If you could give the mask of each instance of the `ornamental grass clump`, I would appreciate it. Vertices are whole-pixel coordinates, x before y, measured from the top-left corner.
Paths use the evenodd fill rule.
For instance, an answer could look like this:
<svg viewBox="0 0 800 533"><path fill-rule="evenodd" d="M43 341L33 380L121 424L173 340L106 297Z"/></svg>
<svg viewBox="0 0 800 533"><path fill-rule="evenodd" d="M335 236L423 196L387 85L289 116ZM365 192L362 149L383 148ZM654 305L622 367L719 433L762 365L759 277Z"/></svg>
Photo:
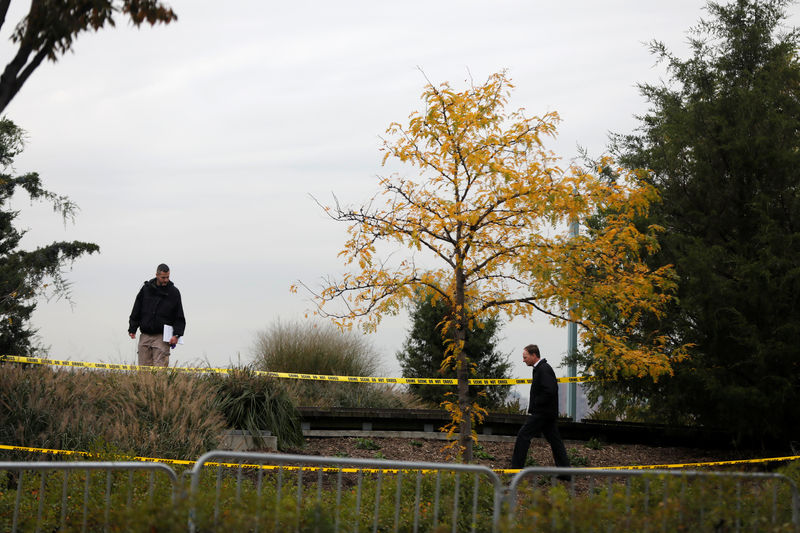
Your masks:
<svg viewBox="0 0 800 533"><path fill-rule="evenodd" d="M121 374L106 374L107 385L115 392L108 404L106 438L125 449L135 449L138 454L170 458L194 458L207 451L215 448L225 427L225 419L216 407L216 392L213 386L198 377L169 370L155 370Z"/></svg>
<svg viewBox="0 0 800 533"><path fill-rule="evenodd" d="M329 323L306 324L295 322L285 324L278 321L258 334L253 347L253 366L256 370L342 376L379 376L381 372L379 364L380 356L365 336L354 332L343 332ZM423 403L415 396L391 384L351 383L281 379L281 385L297 405L326 408L344 407L399 408L419 408Z"/></svg>
<svg viewBox="0 0 800 533"><path fill-rule="evenodd" d="M299 413L287 394L274 379L258 375L250 368L234 368L227 375L211 374L204 378L215 391L217 408L225 418L228 428L248 431L258 446L264 446L261 432L267 430L277 437L278 449L303 446L303 438Z"/></svg>
<svg viewBox="0 0 800 533"><path fill-rule="evenodd" d="M257 335L254 347L255 366L263 370L317 374L330 374L350 376L374 376L378 371L379 356L364 336L350 332L342 332L329 323L305 324L297 322L286 324L277 321Z"/></svg>
<svg viewBox="0 0 800 533"><path fill-rule="evenodd" d="M44 448L69 449L82 449L103 434L102 412L96 407L108 404L111 391L90 378L88 370L67 370L54 368L13 364L0 364L0 443L8 445L19 445Z"/></svg>
<svg viewBox="0 0 800 533"><path fill-rule="evenodd" d="M112 448L120 454L170 458L194 458L206 451L215 448L225 425L224 419L216 409L214 388L201 379L167 370L158 370L128 373L107 372L84 369L68 369L45 367L29 367L13 364L0 364L0 444L91 452ZM22 459L29 458L29 454L17 453L12 457Z"/></svg>

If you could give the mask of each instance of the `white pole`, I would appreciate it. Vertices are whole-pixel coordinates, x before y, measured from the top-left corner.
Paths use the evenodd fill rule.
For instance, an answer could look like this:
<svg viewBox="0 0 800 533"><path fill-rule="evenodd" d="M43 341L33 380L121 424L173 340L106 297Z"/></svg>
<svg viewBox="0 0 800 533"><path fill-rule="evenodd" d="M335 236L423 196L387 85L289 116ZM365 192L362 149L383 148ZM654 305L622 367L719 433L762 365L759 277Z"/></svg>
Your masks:
<svg viewBox="0 0 800 533"><path fill-rule="evenodd" d="M567 386L567 414L573 421L577 422L577 384L571 381ZM577 353L577 323L570 321L567 329L568 339L567 353L568 357L574 358ZM573 220L570 225L570 233L571 237L577 237L579 234L579 224L577 220ZM577 377L577 365L573 358L573 362L568 365L568 377Z"/></svg>

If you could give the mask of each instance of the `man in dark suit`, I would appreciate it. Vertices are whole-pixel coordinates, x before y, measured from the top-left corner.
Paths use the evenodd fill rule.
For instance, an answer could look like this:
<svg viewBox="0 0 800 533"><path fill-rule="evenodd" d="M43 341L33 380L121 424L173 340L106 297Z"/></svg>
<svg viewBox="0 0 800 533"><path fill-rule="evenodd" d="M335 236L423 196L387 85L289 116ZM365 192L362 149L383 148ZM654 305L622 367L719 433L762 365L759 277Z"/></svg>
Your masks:
<svg viewBox="0 0 800 533"><path fill-rule="evenodd" d="M532 438L541 432L550 445L554 458L556 467L569 467L570 465L566 450L557 429L558 405L558 384L554 371L545 359L541 359L538 346L532 344L523 348L523 360L527 366L533 366L532 380L528 412L528 417L518 433L511 461L511 468L516 469L524 468L526 459Z"/></svg>

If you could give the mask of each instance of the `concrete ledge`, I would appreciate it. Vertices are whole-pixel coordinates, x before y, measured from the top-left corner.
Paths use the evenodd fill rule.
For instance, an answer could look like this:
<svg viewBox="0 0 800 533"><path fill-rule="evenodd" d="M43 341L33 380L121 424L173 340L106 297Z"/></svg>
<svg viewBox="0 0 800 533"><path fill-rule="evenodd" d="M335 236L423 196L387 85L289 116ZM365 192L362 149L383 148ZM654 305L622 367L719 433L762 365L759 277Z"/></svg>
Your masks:
<svg viewBox="0 0 800 533"><path fill-rule="evenodd" d="M304 437L315 438L342 438L346 437L391 438L425 439L436 440L448 440L447 434L443 432L413 431L368 431L346 430L322 430L304 429L303 432ZM514 442L517 437L496 435L483 435L479 434L478 437L479 442Z"/></svg>
<svg viewBox="0 0 800 533"><path fill-rule="evenodd" d="M358 408L329 408L299 407L302 429L327 430L396 431L412 432L416 431L435 432L450 422L450 415L443 409L380 409ZM515 436L526 419L526 415L497 414L489 413L482 424L478 424L475 429L480 435L496 435Z"/></svg>
<svg viewBox="0 0 800 533"><path fill-rule="evenodd" d="M242 430L228 430L221 435L220 442L217 448L221 450L238 451L277 451L277 437L272 435L270 431L262 431L261 437L263 441L263 445L259 446L256 445L253 438L248 431Z"/></svg>
<svg viewBox="0 0 800 533"><path fill-rule="evenodd" d="M727 449L735 437L729 430L718 428L688 427L613 421L584 420L577 422L561 417L557 423L562 439L587 441L593 438L609 443L626 444L641 444L655 446L680 446L707 449ZM328 408L300 407L302 430L344 431L334 436L357 436L364 433L348 434L347 431L367 430L397 432L427 432L432 433L451 421L449 414L443 410L426 409L418 410L351 408ZM526 420L525 414L489 413L483 423L475 427L481 437L489 435L515 437L520 428ZM759 436L763 441L757 447L755 442L743 442L742 447L755 449L766 445L774 449L784 449L787 443L773 442ZM429 435L412 438L438 438Z"/></svg>

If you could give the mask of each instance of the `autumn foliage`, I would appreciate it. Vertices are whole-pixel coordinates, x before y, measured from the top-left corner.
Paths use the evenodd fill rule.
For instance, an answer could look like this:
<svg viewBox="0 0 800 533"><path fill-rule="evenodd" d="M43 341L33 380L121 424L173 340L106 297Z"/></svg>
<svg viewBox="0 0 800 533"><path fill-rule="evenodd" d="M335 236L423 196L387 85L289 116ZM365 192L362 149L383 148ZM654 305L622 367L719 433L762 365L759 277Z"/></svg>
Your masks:
<svg viewBox="0 0 800 533"><path fill-rule="evenodd" d="M555 136L559 118L556 113L528 117L524 109L509 112L506 108L513 86L504 71L490 76L486 82L457 92L447 83L426 86L422 94L423 110L411 114L407 124L391 123L383 147L383 162L399 162L413 169L409 176L380 177L378 193L364 207L348 208L338 204L324 208L332 218L349 224L349 236L340 255L352 271L340 279L325 278L319 290L300 283L314 294L318 312L346 328L358 320L367 331L375 329L384 314L393 314L422 290L453 310L443 326L450 352L444 364L457 368L459 381L458 402L448 407L460 432L460 446L465 460L470 460L474 417L478 411L466 392L470 373L469 354L464 351L464 332L482 319L503 314L512 319L531 319L540 312L560 326L570 319L581 324L581 340L595 347L599 365L623 375L658 377L670 373L671 363L684 353L666 353L664 340L655 334L645 346L633 342L638 316L660 313L675 285L671 268L649 269L642 259L657 250L657 226L639 230L634 222L647 214L650 204L659 199L654 188L644 183L636 173L615 167L611 173L597 167L588 171L573 165L562 167L554 154L545 148L545 141ZM566 228L571 220L583 221L602 213L603 225L571 238ZM629 335L606 327L602 320L611 308L630 327ZM605 159L600 166L614 164Z"/></svg>

